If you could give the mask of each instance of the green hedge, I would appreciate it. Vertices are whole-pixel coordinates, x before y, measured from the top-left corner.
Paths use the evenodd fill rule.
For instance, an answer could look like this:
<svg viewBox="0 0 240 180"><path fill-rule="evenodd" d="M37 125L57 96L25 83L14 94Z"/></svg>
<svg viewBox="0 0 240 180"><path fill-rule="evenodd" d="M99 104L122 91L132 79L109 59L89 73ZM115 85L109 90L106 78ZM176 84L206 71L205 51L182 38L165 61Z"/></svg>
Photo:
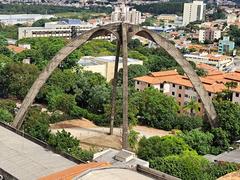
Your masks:
<svg viewBox="0 0 240 180"><path fill-rule="evenodd" d="M87 110L77 106L73 106L75 107L71 110L70 115L73 118L81 118L83 117L92 121L97 125L98 125L102 126L107 124L109 122L107 122L105 117L103 116L105 115L97 115L92 113Z"/></svg>

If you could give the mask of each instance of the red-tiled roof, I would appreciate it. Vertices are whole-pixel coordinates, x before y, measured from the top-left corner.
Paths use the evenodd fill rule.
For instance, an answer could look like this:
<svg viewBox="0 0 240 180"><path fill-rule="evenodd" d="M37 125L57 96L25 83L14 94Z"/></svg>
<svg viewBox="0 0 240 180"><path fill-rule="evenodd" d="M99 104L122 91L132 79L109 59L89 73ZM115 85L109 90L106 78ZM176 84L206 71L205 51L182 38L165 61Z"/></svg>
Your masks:
<svg viewBox="0 0 240 180"><path fill-rule="evenodd" d="M154 72L150 73L150 76L157 77L167 76L178 75L178 72L175 70L170 70L166 71Z"/></svg>
<svg viewBox="0 0 240 180"><path fill-rule="evenodd" d="M24 48L13 45L8 45L7 48L15 53L20 53L26 49Z"/></svg>
<svg viewBox="0 0 240 180"><path fill-rule="evenodd" d="M91 169L98 168L108 167L112 165L111 164L104 162L90 162L92 163L82 164L78 165L62 171L58 172L55 173L48 176L43 177L38 180L71 180L78 175L79 175L84 172Z"/></svg>
<svg viewBox="0 0 240 180"><path fill-rule="evenodd" d="M191 82L188 77L180 75L175 71L163 71L161 72L157 72L149 74L150 75L135 78L135 80L141 81L150 84L159 84L165 82L166 82L183 86L189 87L193 87L192 83ZM203 77L199 77L202 82L206 90L213 93L221 92L225 89L226 89L225 83L230 81L235 80L237 81L239 77L239 83L240 81L240 73L235 73L237 72L231 73L225 73L219 72L215 75L214 75ZM209 67L208 67L209 70L215 70ZM240 90L240 86L239 89L237 87L235 90Z"/></svg>

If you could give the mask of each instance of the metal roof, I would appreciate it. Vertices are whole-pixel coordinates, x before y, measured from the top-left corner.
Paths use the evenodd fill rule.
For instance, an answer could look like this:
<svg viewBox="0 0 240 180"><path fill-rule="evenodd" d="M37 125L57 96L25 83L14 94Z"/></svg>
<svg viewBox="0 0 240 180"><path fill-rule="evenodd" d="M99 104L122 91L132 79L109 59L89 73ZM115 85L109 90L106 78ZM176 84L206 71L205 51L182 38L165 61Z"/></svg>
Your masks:
<svg viewBox="0 0 240 180"><path fill-rule="evenodd" d="M29 180L36 179L40 177L48 175L52 173L57 172L76 165L77 163L74 162L41 146L41 145L35 143L12 131L0 125L0 166L2 169L18 179Z"/></svg>

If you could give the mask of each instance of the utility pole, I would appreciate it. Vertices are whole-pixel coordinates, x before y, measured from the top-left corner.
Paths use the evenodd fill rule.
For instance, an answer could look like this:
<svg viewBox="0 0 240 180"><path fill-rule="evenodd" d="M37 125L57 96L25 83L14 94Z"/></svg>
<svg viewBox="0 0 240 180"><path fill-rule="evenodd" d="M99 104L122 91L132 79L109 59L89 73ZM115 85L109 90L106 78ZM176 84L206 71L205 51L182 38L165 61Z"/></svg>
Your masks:
<svg viewBox="0 0 240 180"><path fill-rule="evenodd" d="M128 28L126 23L122 23L121 27L122 31L122 49L123 73L123 117L122 134L122 148L124 149L128 149L129 145L128 147L128 47L127 32L127 28Z"/></svg>

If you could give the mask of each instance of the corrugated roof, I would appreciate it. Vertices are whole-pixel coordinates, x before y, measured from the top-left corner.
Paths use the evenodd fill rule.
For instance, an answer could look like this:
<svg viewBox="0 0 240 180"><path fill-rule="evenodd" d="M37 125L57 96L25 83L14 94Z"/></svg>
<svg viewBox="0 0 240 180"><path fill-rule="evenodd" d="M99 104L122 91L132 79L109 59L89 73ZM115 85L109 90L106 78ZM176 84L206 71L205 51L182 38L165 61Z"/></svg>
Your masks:
<svg viewBox="0 0 240 180"><path fill-rule="evenodd" d="M76 165L76 163L39 145L8 129L0 125L0 167L7 172L17 178L23 180L28 180L37 179L43 176L56 172L61 171L65 169Z"/></svg>

